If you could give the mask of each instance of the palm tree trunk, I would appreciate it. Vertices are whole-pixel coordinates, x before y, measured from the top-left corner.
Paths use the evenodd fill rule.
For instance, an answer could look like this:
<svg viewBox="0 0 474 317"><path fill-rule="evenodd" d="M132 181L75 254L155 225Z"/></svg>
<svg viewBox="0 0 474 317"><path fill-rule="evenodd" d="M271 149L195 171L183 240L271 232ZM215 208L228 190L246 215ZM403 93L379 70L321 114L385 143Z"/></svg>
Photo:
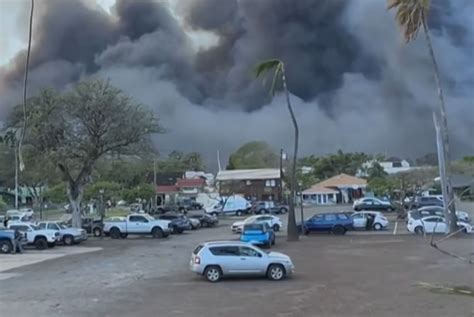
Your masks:
<svg viewBox="0 0 474 317"><path fill-rule="evenodd" d="M298 229L296 223L295 207L296 187L296 167L298 150L299 136L299 130L295 115L291 105L289 93L286 82L286 75L284 65L282 65L282 80L288 108L292 121L294 128L294 149L292 167L291 173L290 188L291 196L289 202L289 206L288 221L287 230L288 234L287 239L289 241L297 241L299 237ZM301 225L303 226L303 222Z"/></svg>
<svg viewBox="0 0 474 317"><path fill-rule="evenodd" d="M434 52L428 26L425 17L422 18L424 32L430 56L432 61L435 80L437 87L438 96L439 102L440 124L442 140L442 153L445 164L444 169L446 177L440 174L443 193L443 196L448 198L448 201L444 200L445 210L445 216L449 226L449 233L457 232L457 218L455 212L454 193L452 186L450 177L451 173L450 164L450 155L448 131L447 118L443 92L439 74L439 69ZM440 160L439 164L443 164Z"/></svg>

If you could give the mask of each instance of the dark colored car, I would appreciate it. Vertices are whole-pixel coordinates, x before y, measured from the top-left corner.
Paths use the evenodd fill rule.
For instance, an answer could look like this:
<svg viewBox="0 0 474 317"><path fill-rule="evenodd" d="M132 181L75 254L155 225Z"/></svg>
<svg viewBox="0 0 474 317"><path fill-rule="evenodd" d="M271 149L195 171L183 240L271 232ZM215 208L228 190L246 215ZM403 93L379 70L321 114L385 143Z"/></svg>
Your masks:
<svg viewBox="0 0 474 317"><path fill-rule="evenodd" d="M93 234L93 236L98 237L102 236L103 228L103 223L100 219L96 219L89 217L83 217L82 220L82 229L87 230L85 231L89 234ZM68 226L72 226L72 219L69 219L64 223Z"/></svg>
<svg viewBox="0 0 474 317"><path fill-rule="evenodd" d="M158 219L171 221L172 233L176 233L180 234L184 232L186 230L192 230L192 226L190 222L187 218L187 217L181 214L177 214L167 213L157 217Z"/></svg>
<svg viewBox="0 0 474 317"><path fill-rule="evenodd" d="M198 219L201 223L201 227L211 227L216 226L219 222L218 218L214 216L206 214L198 214L196 215L192 215L188 216L191 218Z"/></svg>
<svg viewBox="0 0 474 317"><path fill-rule="evenodd" d="M281 204L271 201L258 201L254 203L253 202L252 209L253 213L258 214L272 213L273 214L283 214L287 212L288 212L289 207L287 205Z"/></svg>
<svg viewBox="0 0 474 317"><path fill-rule="evenodd" d="M425 197L423 197L417 196L419 197L415 197L415 199L413 202L409 203L409 209L418 209L424 207L432 206L436 206L443 207L444 205L443 201L439 199L436 197L429 196Z"/></svg>
<svg viewBox="0 0 474 317"><path fill-rule="evenodd" d="M178 203L178 209L181 211L197 210L201 210L203 207L203 205L191 199L187 198L188 199L181 199Z"/></svg>
<svg viewBox="0 0 474 317"><path fill-rule="evenodd" d="M364 210L371 211L387 211L391 212L395 210L395 208L390 201L373 197L366 197L355 201L353 205L353 209L356 211L360 211Z"/></svg>
<svg viewBox="0 0 474 317"><path fill-rule="evenodd" d="M353 222L352 218L342 213L326 213L315 215L308 219L304 223L304 230L306 234L312 232L316 232L320 231L325 232L331 232L338 235L342 235L353 228Z"/></svg>

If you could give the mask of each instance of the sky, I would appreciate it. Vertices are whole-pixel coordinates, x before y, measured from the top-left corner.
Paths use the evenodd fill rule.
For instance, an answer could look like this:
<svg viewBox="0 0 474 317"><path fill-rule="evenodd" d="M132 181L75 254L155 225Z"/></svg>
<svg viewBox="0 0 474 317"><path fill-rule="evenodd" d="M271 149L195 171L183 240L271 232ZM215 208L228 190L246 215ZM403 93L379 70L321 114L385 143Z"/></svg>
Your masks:
<svg viewBox="0 0 474 317"><path fill-rule="evenodd" d="M436 151L432 112L437 107L436 90L431 64L423 36L406 45L384 0L69 0L36 0L35 22L28 94L33 95L43 88L70 89L77 81L89 78L106 78L133 98L153 110L168 132L153 139L160 152L176 150L201 152L209 161L215 161L215 152L219 149L224 159L242 143L257 140L265 141L275 148L291 152L293 132L284 97L279 93L270 99L267 86L254 78L252 71L257 63L268 58L279 58L285 62L290 95L300 127L300 155L333 153L338 150L380 153L412 159ZM434 0L429 23L446 99L451 146L455 158L474 153L474 88L474 67L472 61L474 46L474 0ZM0 122L6 118L12 106L20 102L29 6L29 0L0 0Z"/></svg>

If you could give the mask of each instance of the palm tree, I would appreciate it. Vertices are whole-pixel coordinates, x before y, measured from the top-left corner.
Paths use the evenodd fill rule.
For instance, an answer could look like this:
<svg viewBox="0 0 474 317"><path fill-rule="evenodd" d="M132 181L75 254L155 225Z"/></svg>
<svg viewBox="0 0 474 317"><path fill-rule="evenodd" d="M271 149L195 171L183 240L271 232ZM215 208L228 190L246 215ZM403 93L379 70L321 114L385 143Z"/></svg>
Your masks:
<svg viewBox="0 0 474 317"><path fill-rule="evenodd" d="M442 181L443 196L445 200L445 210L446 218L449 223L449 230L451 233L457 231L457 218L455 214L454 198L454 194L450 180L450 171L449 167L450 159L449 143L446 111L443 92L441 84L438 64L434 52L428 25L427 18L430 8L431 0L388 0L388 10L392 9L396 9L396 21L402 29L405 40L409 42L416 38L421 28L423 30L428 50L432 63L435 81L437 86L437 91L439 102L439 115L441 119L440 126L442 144L439 155L445 160L447 166L442 166L443 162L439 162L440 166L440 174ZM435 112L433 117L437 118L438 116Z"/></svg>
<svg viewBox="0 0 474 317"><path fill-rule="evenodd" d="M295 216L295 200L294 202L296 191L296 167L298 150L299 136L299 131L297 122L290 100L289 92L287 88L285 66L281 60L275 59L270 59L259 64L255 69L255 74L257 78L265 75L270 72L274 72L270 92L272 96L275 94L275 87L277 82L281 77L283 88L286 98L287 105L294 128L294 148L292 166L290 184L291 199L289 201L289 205L288 224L287 229L288 235L287 237L288 241L295 241L299 239L299 236Z"/></svg>

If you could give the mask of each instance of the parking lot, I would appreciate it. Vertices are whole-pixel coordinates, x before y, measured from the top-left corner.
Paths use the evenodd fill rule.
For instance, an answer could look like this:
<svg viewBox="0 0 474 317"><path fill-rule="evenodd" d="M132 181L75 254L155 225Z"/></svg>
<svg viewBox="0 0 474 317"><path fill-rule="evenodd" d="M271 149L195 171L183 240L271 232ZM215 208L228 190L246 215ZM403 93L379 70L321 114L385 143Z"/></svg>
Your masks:
<svg viewBox="0 0 474 317"><path fill-rule="evenodd" d="M221 219L219 227L202 229L160 240L144 237L115 240L108 238L91 238L83 245L71 247L58 247L45 251L29 251L25 254L2 256L0 260L0 305L5 316L240 316L382 316L474 316L474 299L468 295L453 295L422 288L420 282L449 287L474 286L474 266L442 254L431 247L423 237L404 234L403 221L399 222L399 233L394 234L393 227L383 232L351 232L344 236L325 234L313 234L303 238L298 242L286 242L285 231L278 233L276 246L272 249L291 255L297 271L294 276L282 282L272 282L265 279L234 279L212 284L189 272L188 265L191 253L198 242L221 239L239 239L229 230L234 218ZM470 234L444 242L443 247L465 257L474 257L474 241ZM304 216L322 211L307 209Z"/></svg>

